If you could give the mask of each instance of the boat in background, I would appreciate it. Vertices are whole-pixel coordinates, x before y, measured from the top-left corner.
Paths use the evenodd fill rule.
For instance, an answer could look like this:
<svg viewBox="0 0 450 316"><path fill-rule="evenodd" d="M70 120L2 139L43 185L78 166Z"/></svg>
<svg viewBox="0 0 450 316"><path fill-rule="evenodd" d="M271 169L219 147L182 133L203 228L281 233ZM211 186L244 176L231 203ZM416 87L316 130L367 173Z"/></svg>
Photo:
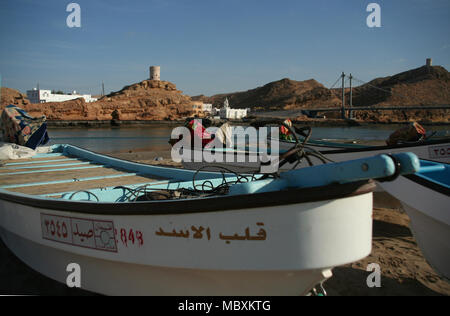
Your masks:
<svg viewBox="0 0 450 316"><path fill-rule="evenodd" d="M269 149L268 155L275 159L279 156L285 155L291 150L297 148L302 155L285 164L280 167L280 171L286 171L298 168L302 168L311 166L310 162L304 157L308 155L313 164L321 164L325 162L339 162L363 158L381 154L389 154L407 152L412 152L420 158L441 163L450 163L450 139L443 139L439 140L432 140L410 144L404 144L393 146L364 146L352 144L344 144L316 141L296 146L295 143L289 142L289 146L280 141L279 144L280 150L275 152ZM203 169L209 166L215 166L238 172L258 172L264 163L261 159L264 153L255 148L234 149L234 148L204 148L200 149L191 149L191 153L186 155L192 159L183 160L182 164L185 169L196 170ZM219 161L209 162L205 160L198 161L193 158L198 157L203 157L205 153L209 153L222 156ZM232 157L232 160L226 157Z"/></svg>
<svg viewBox="0 0 450 316"><path fill-rule="evenodd" d="M250 175L202 172L145 165L113 158L68 145L58 145L50 152L31 159L6 161L0 169L0 236L9 249L27 265L46 276L65 284L68 274L66 270L70 263L77 263L81 269L81 284L83 289L104 294L139 295L295 295L306 294L314 287L332 276L332 268L362 259L371 252L372 236L372 192L375 186L371 179L389 179L394 175L415 173L419 166L418 158L410 153L393 156L381 155L364 159L300 169L277 175Z"/></svg>
<svg viewBox="0 0 450 316"><path fill-rule="evenodd" d="M400 200L404 208L411 220L410 226L416 240L424 256L432 267L441 275L450 281L450 165L421 160L421 168L417 173L400 177L394 182L380 182L382 188Z"/></svg>
<svg viewBox="0 0 450 316"><path fill-rule="evenodd" d="M289 160L279 166L280 172L328 162L338 162L363 158L375 155L408 152L412 152L422 159L445 163L450 163L450 138L434 139L430 136L415 142L408 142L391 145L373 146L354 144L330 142L311 140L312 128L308 126L301 128L290 126L278 120L270 121L255 122L254 127L261 128L273 123L282 124L281 128L288 130L293 140L273 139L269 137L268 144L274 146L268 148L267 153L260 150L257 146L252 147L247 144L242 146L237 145L229 148L216 148L207 146L201 147L183 148L184 152L182 163L184 168L194 170L204 169L209 166L216 166L238 172L258 172L266 162L262 158L268 155L272 161L279 159L280 161L289 156ZM212 156L216 158L213 162L205 160L204 156ZM234 136L229 136L232 140Z"/></svg>

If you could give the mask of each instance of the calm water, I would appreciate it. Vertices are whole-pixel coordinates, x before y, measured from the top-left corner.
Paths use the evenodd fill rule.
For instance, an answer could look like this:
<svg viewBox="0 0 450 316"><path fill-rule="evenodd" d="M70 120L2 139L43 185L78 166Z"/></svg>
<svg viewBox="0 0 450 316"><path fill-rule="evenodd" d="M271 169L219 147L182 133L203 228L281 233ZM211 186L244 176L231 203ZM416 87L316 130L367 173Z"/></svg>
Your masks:
<svg viewBox="0 0 450 316"><path fill-rule="evenodd" d="M169 150L170 148L168 141L173 127L166 127L142 126L140 127L112 128L65 128L61 129L53 128L49 129L49 135L51 139L50 144L71 144L95 151L104 153L143 149L158 151ZM395 125L383 125L381 126L359 127L314 127L312 135L313 139L361 141L374 141L387 139L390 134L401 126ZM436 131L438 136L445 136L450 137L450 127L446 126L430 127L425 128L429 131Z"/></svg>

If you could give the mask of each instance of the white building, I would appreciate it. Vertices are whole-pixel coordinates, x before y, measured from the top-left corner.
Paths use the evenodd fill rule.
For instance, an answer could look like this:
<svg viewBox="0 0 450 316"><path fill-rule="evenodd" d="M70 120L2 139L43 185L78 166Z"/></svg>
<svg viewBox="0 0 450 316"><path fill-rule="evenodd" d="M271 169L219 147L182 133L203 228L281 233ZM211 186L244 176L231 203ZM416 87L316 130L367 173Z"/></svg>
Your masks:
<svg viewBox="0 0 450 316"><path fill-rule="evenodd" d="M230 108L228 99L226 97L223 108L219 109L219 114L221 119L241 119L247 117L247 114L248 110L246 109L234 109Z"/></svg>
<svg viewBox="0 0 450 316"><path fill-rule="evenodd" d="M36 103L57 102L61 102L75 99L80 98L84 98L86 102L94 102L98 100L90 95L81 95L76 93L74 90L72 94L54 94L49 90L42 90L34 88L33 90L27 90L27 97L31 103Z"/></svg>
<svg viewBox="0 0 450 316"><path fill-rule="evenodd" d="M202 111L205 112L211 113L213 112L213 108L212 104L204 103L203 103L202 107Z"/></svg>

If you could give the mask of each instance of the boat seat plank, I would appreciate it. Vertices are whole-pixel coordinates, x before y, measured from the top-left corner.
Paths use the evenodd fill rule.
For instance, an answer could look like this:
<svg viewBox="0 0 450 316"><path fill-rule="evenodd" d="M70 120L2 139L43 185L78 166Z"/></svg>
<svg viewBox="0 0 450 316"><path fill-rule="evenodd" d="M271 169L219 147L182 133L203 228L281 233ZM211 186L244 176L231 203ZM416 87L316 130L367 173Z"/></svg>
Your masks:
<svg viewBox="0 0 450 316"><path fill-rule="evenodd" d="M71 192L81 190L87 190L103 188L116 186L123 185L129 185L147 183L156 182L162 180L143 176L126 176L124 177L120 177L114 178L93 180L55 184L39 185L35 186L21 187L9 188L6 190L27 194L36 195L49 194L63 192Z"/></svg>
<svg viewBox="0 0 450 316"><path fill-rule="evenodd" d="M49 170L67 168L71 168L79 166L81 167L84 166L89 165L90 163L86 161L77 160L77 161L60 162L51 164L39 165L14 166L4 167L0 167L0 175L6 173L19 172L32 171L45 170Z"/></svg>
<svg viewBox="0 0 450 316"><path fill-rule="evenodd" d="M47 161L54 160L63 160L72 158L74 157L64 156L56 156L50 157L52 156L45 156L47 157L33 158L16 159L0 160L1 165L2 164L20 163L33 162Z"/></svg>
<svg viewBox="0 0 450 316"><path fill-rule="evenodd" d="M22 174L8 175L0 176L0 187L2 186L19 184L24 184L48 182L64 180L98 177L114 175L129 174L126 172L120 171L117 169L106 167L102 167L100 168L85 169L67 170L57 171L51 172L47 172L28 174Z"/></svg>

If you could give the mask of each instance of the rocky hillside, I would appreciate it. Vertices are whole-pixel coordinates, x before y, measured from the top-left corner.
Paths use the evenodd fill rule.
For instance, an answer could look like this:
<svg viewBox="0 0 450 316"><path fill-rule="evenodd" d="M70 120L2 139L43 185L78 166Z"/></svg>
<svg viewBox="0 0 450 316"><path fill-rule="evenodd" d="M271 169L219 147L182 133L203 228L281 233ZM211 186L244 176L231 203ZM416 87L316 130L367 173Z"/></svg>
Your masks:
<svg viewBox="0 0 450 316"><path fill-rule="evenodd" d="M339 101L331 91L313 79L302 81L296 81L285 78L248 91L215 95L211 97L199 96L193 97L194 100L200 100L204 102L211 103L215 106L221 106L226 98L228 98L231 106L234 108L250 108L259 110L266 109L268 110L287 109L310 106L332 106Z"/></svg>
<svg viewBox="0 0 450 316"><path fill-rule="evenodd" d="M187 116L191 115L192 105L191 97L182 94L182 92L177 90L175 84L165 81L158 81L144 80L144 81L125 87L121 90L113 93L102 98L96 102L86 103L83 98L62 102L54 102L39 104L22 104L21 106L33 116L45 115L50 120L109 120L113 119L124 120L172 120L181 119ZM3 106L12 103L10 102L2 103Z"/></svg>
<svg viewBox="0 0 450 316"><path fill-rule="evenodd" d="M192 104L197 101L212 103L217 107L222 107L225 97L229 99L232 108L250 108L257 111L284 110L293 110L318 107L341 107L341 89L331 90L314 80L298 81L282 79L248 91L215 95L210 97L202 96L190 97L177 90L175 84L165 81L155 81L147 80L125 87L121 90L110 94L93 103L86 103L81 99L58 103L30 104L24 95L14 89L2 88L1 105L16 104L26 109L33 115L45 115L52 120L172 120L181 119L194 114ZM450 104L450 74L445 68L438 66L425 66L392 76L374 79L368 83L354 88L353 93L353 106L398 106ZM418 121L443 122L450 122L450 110L434 111L418 110L414 111L354 111L355 118L365 121L384 122ZM340 113L327 112L327 118L340 118ZM346 89L346 100L349 101L349 90Z"/></svg>
<svg viewBox="0 0 450 316"><path fill-rule="evenodd" d="M4 87L1 87L1 89L0 94L1 92L0 106L5 105L13 104L21 107L30 103L26 96L26 95L23 94L16 90Z"/></svg>
<svg viewBox="0 0 450 316"><path fill-rule="evenodd" d="M450 73L441 66L423 67L411 70L392 76L375 79L366 84L353 88L353 106L397 106L450 104ZM211 97L197 96L192 99L199 100L221 106L225 98L229 99L231 106L237 108L252 108L256 110L270 111L275 110L290 110L319 107L341 107L341 89L328 89L313 79L305 81L296 81L288 79L283 79L249 91L215 95ZM355 118L367 121L395 122L415 120L422 121L439 121L450 122L450 114L449 110L435 111L389 111L355 112ZM327 117L340 117L339 113L328 112ZM346 89L346 100L348 106L349 94L349 89Z"/></svg>
<svg viewBox="0 0 450 316"><path fill-rule="evenodd" d="M388 77L375 79L365 84L354 89L353 94L353 104L357 106L388 105L400 105L404 106L411 105L425 105L446 104L450 103L450 74L445 68L438 66L428 67L424 66L419 68L411 70Z"/></svg>
<svg viewBox="0 0 450 316"><path fill-rule="evenodd" d="M438 66L427 67L426 66L400 73L396 75L383 78L378 78L354 89L353 94L353 105L358 106L416 106L439 105L450 104L450 74L445 68ZM384 121L388 122L393 121L439 121L450 122L450 111L446 110L439 110L431 111L419 110L417 111L394 111L372 112L356 112L356 118L361 120Z"/></svg>

